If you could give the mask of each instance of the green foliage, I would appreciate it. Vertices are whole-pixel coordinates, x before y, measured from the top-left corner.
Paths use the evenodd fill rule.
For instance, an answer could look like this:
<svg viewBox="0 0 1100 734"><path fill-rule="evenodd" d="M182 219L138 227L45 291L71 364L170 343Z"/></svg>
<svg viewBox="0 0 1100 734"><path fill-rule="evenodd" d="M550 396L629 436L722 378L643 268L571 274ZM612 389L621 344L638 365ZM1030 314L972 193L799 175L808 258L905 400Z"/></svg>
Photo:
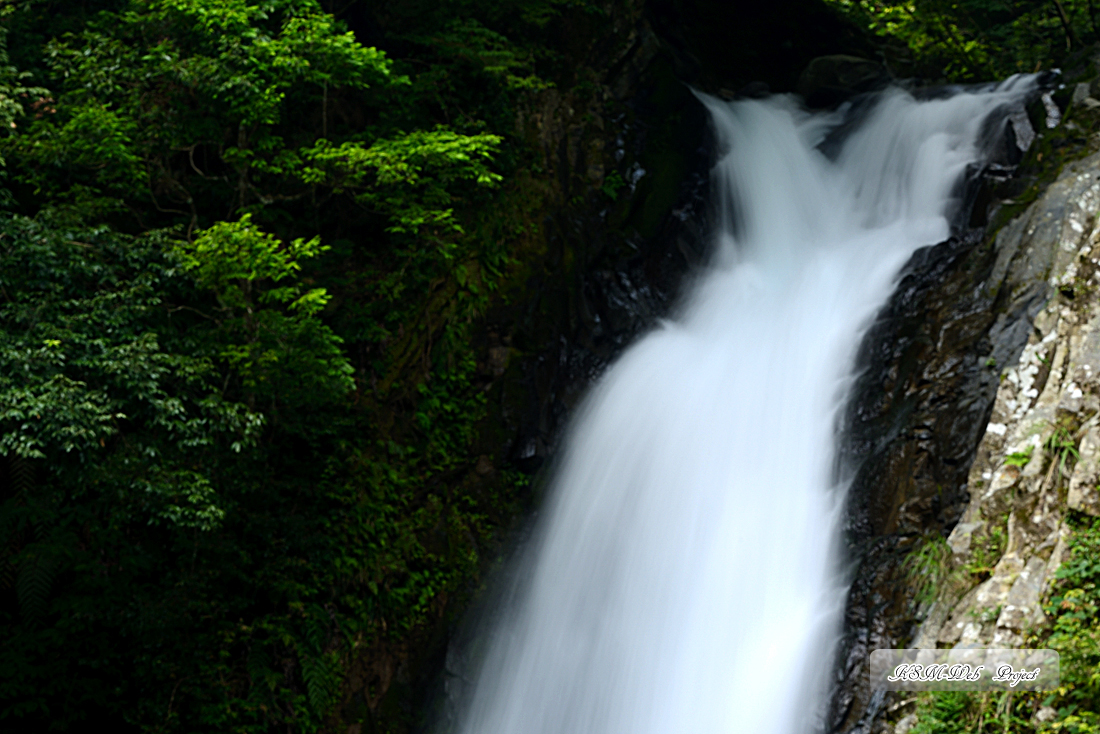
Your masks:
<svg viewBox="0 0 1100 734"><path fill-rule="evenodd" d="M948 573L951 550L943 536L937 532L920 541L919 547L908 555L904 568L907 583L917 589L913 597L918 603L929 603L935 600Z"/></svg>
<svg viewBox="0 0 1100 734"><path fill-rule="evenodd" d="M900 41L909 51L904 55L888 52L887 59L902 75L916 74L955 81L987 80L1022 72L1031 72L1056 66L1066 54L1100 38L1100 9L1093 0L1052 0L1048 2L1032 2L1025 0L909 0L905 2L886 2L882 0L825 0L835 9L884 39Z"/></svg>
<svg viewBox="0 0 1100 734"><path fill-rule="evenodd" d="M45 88L25 86L24 82L32 75L28 72L18 70L10 64L7 49L7 29L0 27L0 131L7 137L17 125L16 120L22 118L25 112L24 104L19 100L35 99L31 104L36 110L47 111L53 110L49 105L51 101ZM4 159L0 156L0 166L6 165Z"/></svg>
<svg viewBox="0 0 1100 734"><path fill-rule="evenodd" d="M214 290L223 309L230 310L242 308L252 310L256 305L252 297L252 288L257 281L269 280L276 283L294 275L301 269L298 259L315 257L327 248L321 246L318 236L306 241L301 237L284 248L278 239L259 230L251 221L251 215L245 213L238 222L219 222L205 232L200 232L197 241L180 243L176 247L183 268L193 272L200 287ZM284 303L294 300L291 309L299 308L303 301L298 288L292 287L268 291L260 300ZM323 289L315 289L317 298L308 298L308 313L313 314L328 301Z"/></svg>
<svg viewBox="0 0 1100 734"><path fill-rule="evenodd" d="M496 186L503 178L490 170L487 164L502 140L500 136L485 134L472 136L460 135L438 126L434 131L417 131L390 139L376 141L368 148L354 141L334 146L326 140L319 140L312 149L302 150L302 178L306 183L327 185L337 192L349 190L355 193L358 201L388 215L391 221L388 232L417 235L427 227L462 234L462 227L454 218L454 185L467 180L484 187Z"/></svg>
<svg viewBox="0 0 1100 734"><path fill-rule="evenodd" d="M253 225L247 213L238 222L220 222L200 233L194 243L180 242L174 248L184 269L194 274L198 287L213 291L217 300L219 355L237 373L252 404L258 396L273 405L276 399L314 405L337 400L354 389L353 370L341 350L342 340L317 318L330 299L325 288L303 289L297 278L301 259L314 258L329 248L322 246L318 237L297 239L286 245Z"/></svg>
<svg viewBox="0 0 1100 734"><path fill-rule="evenodd" d="M5 215L0 223L0 454L6 457L9 490L0 506L0 536L13 541L4 551L6 563L18 569L14 590L19 615L9 606L0 607L0 622L6 642L0 676L0 711L6 717L51 710L61 726L78 714L56 704L62 683L52 680L80 659L57 647L100 627L105 617L120 613L110 589L148 566L147 554L128 555L119 545L144 544L152 532L179 538L214 532L225 519L224 476L219 455L236 455L256 444L263 417L221 396L211 362L200 355L163 348L173 335L164 322L164 297L181 285L161 232L130 239L101 228L67 229L56 222ZM57 657L50 665L28 665L37 654ZM86 685L88 672L74 674L73 685ZM84 688L74 699L102 694Z"/></svg>
<svg viewBox="0 0 1100 734"><path fill-rule="evenodd" d="M22 164L17 179L33 186L48 202L80 204L90 196L133 206L151 206L162 214L191 215L191 225L211 199L234 200L237 207L262 207L282 197L293 196L295 144L309 145L328 132L329 88L361 91L406 86L408 79L391 73L391 64L380 50L360 45L313 1L208 3L189 0L134 0L121 12L101 12L82 30L50 41L44 60L59 100L53 113L34 120L23 135L10 139L5 149ZM320 125L302 127L297 110L317 110Z"/></svg>
<svg viewBox="0 0 1100 734"><path fill-rule="evenodd" d="M1079 518L1075 521L1068 549L1069 555L1057 572L1057 580L1045 610L1051 621L1051 630L1044 643L1061 654L1061 686L1058 692L1057 707L1061 714L1057 729L1075 732L1094 732L1100 730L1100 520Z"/></svg>
<svg viewBox="0 0 1100 734"><path fill-rule="evenodd" d="M626 185L620 174L616 171L612 171L605 179L601 190L613 201L617 200L618 191Z"/></svg>
<svg viewBox="0 0 1100 734"><path fill-rule="evenodd" d="M1023 451L1011 453L1005 459L1005 465L1020 467L1024 467L1029 463L1035 447L1029 444Z"/></svg>
<svg viewBox="0 0 1100 734"><path fill-rule="evenodd" d="M968 715L972 706L972 695L966 692L940 692L935 695L922 700L918 710L918 722L911 730L917 734L961 734L972 730Z"/></svg>
<svg viewBox="0 0 1100 734"><path fill-rule="evenodd" d="M972 540L970 559L964 568L966 573L983 578L988 577L1003 554L1007 541L1007 515L996 523L987 523L982 534L977 538Z"/></svg>
<svg viewBox="0 0 1100 734"><path fill-rule="evenodd" d="M134 239L101 229L67 229L56 222L9 216L0 228L0 288L6 299L0 310L0 422L12 493L0 504L0 537L15 539L1 556L14 606L0 606L4 662L0 669L0 712L21 721L47 710L63 729L91 713L151 727L167 709L169 729L265 731L272 727L317 731L337 701L357 639L410 635L439 613L439 598L456 593L478 569L479 550L494 534L493 513L507 512L508 497L484 492L483 482L441 483L471 466L470 448L486 404L469 355L419 388L414 431L403 444L383 440L334 397L351 385L338 340L318 319L323 302L299 285L300 262L324 249L311 239L284 244L253 226L248 216L204 230L192 243L168 240L162 232ZM229 338L249 334L281 350L261 371L280 390L264 393L260 368L226 355ZM283 408L266 417L243 403L274 394ZM329 340L320 346L299 341L307 327ZM320 365L322 386L310 382L309 361ZM200 315L208 297L218 318ZM518 477L505 477L505 492L519 485ZM251 314L254 332L241 324Z"/></svg>
<svg viewBox="0 0 1100 734"><path fill-rule="evenodd" d="M407 39L432 47L457 59L479 66L487 73L502 79L509 89L520 90L539 90L554 86L533 73L533 54L531 50L518 48L504 36L487 28L475 18L448 21L440 30L430 36L410 35ZM525 19L533 25L541 27L556 13L554 5L563 3L546 3L537 8L533 3L524 8Z"/></svg>
<svg viewBox="0 0 1100 734"><path fill-rule="evenodd" d="M171 276L172 263L158 253L166 249L162 233L152 233L134 242L103 229L78 231L59 229L49 223L8 216L0 224L0 260L5 273L0 279L5 294L0 319L5 326L0 362L0 453L60 463L63 455L93 456L122 431L123 421L146 421L163 433L173 450L187 452L212 443L212 428L234 438L237 449L252 442L260 419L236 405L224 402L210 382L213 366L202 357L168 353L161 349L158 333L144 325L163 304L159 293ZM147 448L150 456L164 453Z"/></svg>
<svg viewBox="0 0 1100 734"><path fill-rule="evenodd" d="M0 718L21 730L76 730L88 722L158 732L338 731L372 716L349 692L349 671L401 666L475 584L484 556L516 512L526 476L494 464L484 436L487 379L470 352L477 319L515 268L514 241L530 232L541 201L538 186L514 173L529 152L514 139L516 100L549 84L534 73L544 55L530 38L563 9L588 5L554 0L438 7L405 29L427 62L392 61L381 49L364 46L314 0L119 0L62 6L34 1L3 6L12 60L0 57L0 152L6 157L9 211L0 212L0 659Z"/></svg>
<svg viewBox="0 0 1100 734"><path fill-rule="evenodd" d="M1080 456L1076 447L1076 439L1069 427L1058 425L1044 444L1045 448L1052 454L1059 467L1060 471L1065 475L1067 462L1072 458L1075 462Z"/></svg>
<svg viewBox="0 0 1100 734"><path fill-rule="evenodd" d="M920 734L960 734L979 731L994 731L1023 733L1037 731L1030 719L1031 715L1040 705L1041 694L1015 692L1011 691L995 692L944 691L919 693L917 699L917 722L910 731Z"/></svg>

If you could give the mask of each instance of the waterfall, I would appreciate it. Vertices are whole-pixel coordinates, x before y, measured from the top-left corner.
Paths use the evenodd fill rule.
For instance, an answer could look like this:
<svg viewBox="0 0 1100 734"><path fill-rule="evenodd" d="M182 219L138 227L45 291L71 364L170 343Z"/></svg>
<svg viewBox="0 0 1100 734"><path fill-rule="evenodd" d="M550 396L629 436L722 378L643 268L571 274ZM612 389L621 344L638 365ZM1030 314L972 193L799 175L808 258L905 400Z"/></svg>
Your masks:
<svg viewBox="0 0 1100 734"><path fill-rule="evenodd" d="M920 101L902 90L888 90L856 118L845 108L829 114L807 114L789 97L727 103L701 95L712 116L722 154L714 170L718 223L714 256L676 314L628 349L595 386L574 421L535 536L519 571L521 589L495 625L458 728L465 734L791 734L818 729L847 587L839 553L845 487L836 470L838 416L854 378L856 349L871 320L890 295L902 267L915 249L947 238L966 168L978 161L989 115L1016 105L1034 82L1019 77L995 87L954 91L950 97Z"/></svg>

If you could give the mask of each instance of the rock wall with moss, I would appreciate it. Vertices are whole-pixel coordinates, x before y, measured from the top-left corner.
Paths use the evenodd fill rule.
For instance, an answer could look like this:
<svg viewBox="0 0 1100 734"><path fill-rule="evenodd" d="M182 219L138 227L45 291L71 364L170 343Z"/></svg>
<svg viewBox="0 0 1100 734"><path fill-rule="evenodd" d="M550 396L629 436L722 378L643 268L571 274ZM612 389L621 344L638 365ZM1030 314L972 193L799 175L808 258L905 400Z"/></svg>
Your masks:
<svg viewBox="0 0 1100 734"><path fill-rule="evenodd" d="M833 714L836 730L876 732L960 732L995 726L1005 731L1091 731L1096 724L1098 637L1095 590L1098 559L1092 508L1091 425L1091 338L1095 294L1094 229L1098 208L1097 105L1093 100L1098 69L1093 50L1080 54L1064 76L1052 81L1045 100L1033 99L1026 112L1038 135L1017 163L988 170L971 224L989 222L917 255L863 347L867 371L849 416L849 458L860 467L854 479L849 542L860 565L849 601L842 668ZM866 655L873 649L895 647L956 647L1051 647L1063 654L1062 688L1052 693L888 693L868 687Z"/></svg>

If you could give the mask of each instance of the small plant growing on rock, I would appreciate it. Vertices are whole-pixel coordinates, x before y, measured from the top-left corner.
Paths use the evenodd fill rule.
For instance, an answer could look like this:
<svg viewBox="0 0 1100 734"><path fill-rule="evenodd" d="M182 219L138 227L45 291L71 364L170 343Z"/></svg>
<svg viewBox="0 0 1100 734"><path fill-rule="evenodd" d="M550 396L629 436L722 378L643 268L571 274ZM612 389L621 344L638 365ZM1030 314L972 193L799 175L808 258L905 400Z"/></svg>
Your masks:
<svg viewBox="0 0 1100 734"><path fill-rule="evenodd" d="M1001 519L1001 524L991 525L987 533L973 543L970 561L964 567L967 573L978 577L983 580L990 576L1006 545L1006 535L1007 515Z"/></svg>
<svg viewBox="0 0 1100 734"><path fill-rule="evenodd" d="M937 532L932 532L921 540L918 548L909 554L904 567L906 582L918 590L913 597L918 604L927 604L934 601L948 573L951 550L943 536Z"/></svg>
<svg viewBox="0 0 1100 734"><path fill-rule="evenodd" d="M1071 456L1076 460L1079 455L1077 452L1077 442L1074 437L1065 426L1060 426L1054 430L1050 438L1046 439L1046 447L1054 453L1062 462L1062 469L1065 470L1066 466L1066 460Z"/></svg>
<svg viewBox="0 0 1100 734"><path fill-rule="evenodd" d="M1020 467L1025 466L1030 460L1035 448L1033 445L1028 445L1025 450L1009 454L1004 461L1005 465Z"/></svg>
<svg viewBox="0 0 1100 734"><path fill-rule="evenodd" d="M1046 449L1051 453L1059 467L1061 473L1066 475L1066 465L1071 457L1075 462L1079 457L1075 437L1069 428L1064 425L1059 425L1044 444Z"/></svg>
<svg viewBox="0 0 1100 734"><path fill-rule="evenodd" d="M998 605L994 607L984 607L971 609L968 613L971 618L984 625L994 623L998 618L1003 608L1003 605Z"/></svg>

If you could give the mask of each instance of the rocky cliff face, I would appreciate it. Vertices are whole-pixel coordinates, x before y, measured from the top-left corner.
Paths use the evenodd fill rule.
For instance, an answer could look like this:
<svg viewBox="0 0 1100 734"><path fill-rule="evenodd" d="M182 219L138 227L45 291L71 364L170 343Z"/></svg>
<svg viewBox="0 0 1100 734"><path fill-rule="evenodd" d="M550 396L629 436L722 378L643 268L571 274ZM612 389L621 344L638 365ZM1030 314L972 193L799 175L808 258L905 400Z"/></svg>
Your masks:
<svg viewBox="0 0 1100 734"><path fill-rule="evenodd" d="M1028 211L1000 232L996 241L1003 252L1038 252L1047 264L1046 281L1051 297L1031 322L1027 343L1018 359L999 369L999 388L967 480L969 499L962 517L947 537L935 596L919 610L923 619L910 645L914 647L1024 647L1027 634L1041 634L1048 621L1041 606L1064 560L1072 530L1067 521L1072 512L1100 517L1100 428L1100 291L1100 221L1100 153L1066 166L1060 177Z"/></svg>
<svg viewBox="0 0 1100 734"><path fill-rule="evenodd" d="M864 342L865 372L850 410L845 463L859 467L852 482L847 534L851 556L857 567L848 603L832 725L838 731L861 731L878 706L865 684L867 657L873 649L899 647L909 635L912 589L904 575L905 558L917 538L929 533L945 533L955 524L966 500L966 473L996 390L997 376L987 365L994 361L1011 362L1025 344L1029 322L1045 301L1045 283L1027 276L1028 266L998 267L996 248L983 241L981 232L970 232L917 253L909 264L895 294Z"/></svg>
<svg viewBox="0 0 1100 734"><path fill-rule="evenodd" d="M865 372L849 415L848 466L855 466L848 537L857 568L850 597L831 725L834 731L884 731L900 720L899 733L914 723L902 701L868 687L865 668L870 650L889 647L1020 646L1026 632L1044 624L1040 602L1065 555L1068 511L1096 513L1100 435L1097 431L1100 298L1098 294L1100 182L1100 142L1094 135L1093 81L1064 86L1045 121L1034 104L1031 114L1043 132L1021 167L1023 180L993 182L982 201L1001 208L990 228L973 230L917 254L906 269L899 288L864 343ZM1049 186L1036 178L1056 176Z"/></svg>
<svg viewBox="0 0 1100 734"><path fill-rule="evenodd" d="M1094 218L1100 206L1100 154L1070 165L1040 201L998 235L1003 252L1036 243L1051 256L1048 284L1054 294L1033 321L1027 344L1018 360L1000 372L1000 387L967 481L970 497L968 507L948 538L952 568L978 570L968 582L988 571L990 578L964 591L963 598L952 605L952 593L935 600L916 637L917 646L980 644L1010 647L1020 645L1026 627L1043 622L1039 599L1062 560L1067 530L1064 520L1067 508L1100 515L1097 490L1100 395L1100 300L1096 296L1100 230Z"/></svg>

